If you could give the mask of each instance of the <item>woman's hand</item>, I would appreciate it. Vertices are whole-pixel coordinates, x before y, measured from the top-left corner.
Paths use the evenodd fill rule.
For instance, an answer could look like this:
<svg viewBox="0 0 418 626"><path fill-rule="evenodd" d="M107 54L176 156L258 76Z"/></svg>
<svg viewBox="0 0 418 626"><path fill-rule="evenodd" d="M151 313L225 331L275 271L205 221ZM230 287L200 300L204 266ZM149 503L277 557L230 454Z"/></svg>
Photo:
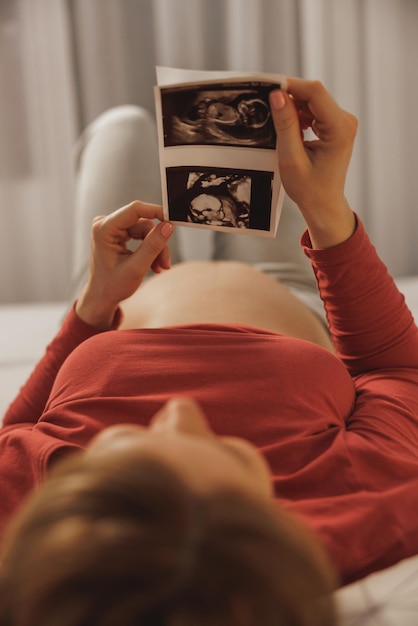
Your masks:
<svg viewBox="0 0 418 626"><path fill-rule="evenodd" d="M135 201L107 216L99 216L93 220L90 262L90 272L88 282L76 304L76 313L86 323L103 329L111 327L113 319L120 302L133 294L137 289L150 268L157 273L164 269L169 269L171 264L167 241L173 230L172 224L165 222L154 224L154 219L163 220L162 206ZM128 250L126 244L131 239L142 239L142 243L135 252Z"/></svg>
<svg viewBox="0 0 418 626"><path fill-rule="evenodd" d="M344 195L345 182L357 128L357 121L354 116L340 108L320 82L289 78L287 93L280 90L271 93L270 100L277 137L279 166L283 184L288 195L298 204L307 224L313 246L317 248L323 248L335 245L349 238L355 229L355 218ZM311 127L317 140L304 141L303 131Z"/></svg>

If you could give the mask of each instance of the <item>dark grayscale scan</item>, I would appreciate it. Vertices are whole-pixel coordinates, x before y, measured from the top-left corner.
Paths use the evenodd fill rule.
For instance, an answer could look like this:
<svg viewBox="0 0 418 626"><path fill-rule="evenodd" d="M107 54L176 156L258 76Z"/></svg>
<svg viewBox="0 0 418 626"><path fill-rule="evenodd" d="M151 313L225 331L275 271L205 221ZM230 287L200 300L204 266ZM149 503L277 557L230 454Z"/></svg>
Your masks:
<svg viewBox="0 0 418 626"><path fill-rule="evenodd" d="M269 107L268 96L272 86L253 86L249 84L240 84L230 88L214 85L208 90L204 86L196 88L170 88L162 89L162 108L165 146L195 144L235 146L274 149L276 138Z"/></svg>
<svg viewBox="0 0 418 626"><path fill-rule="evenodd" d="M264 172L236 170L229 170L221 168L192 169L187 167L174 167L166 169L167 175L168 195L170 210L170 219L208 226L245 229L261 229L268 230L270 225L270 209L273 172ZM257 211L253 210L253 198L257 198Z"/></svg>

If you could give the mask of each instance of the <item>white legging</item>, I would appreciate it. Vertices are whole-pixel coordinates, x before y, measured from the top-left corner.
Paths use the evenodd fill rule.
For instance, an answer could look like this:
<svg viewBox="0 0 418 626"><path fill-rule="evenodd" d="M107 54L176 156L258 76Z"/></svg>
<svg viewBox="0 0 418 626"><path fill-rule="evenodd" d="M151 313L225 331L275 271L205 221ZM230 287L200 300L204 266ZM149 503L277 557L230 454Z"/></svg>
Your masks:
<svg viewBox="0 0 418 626"><path fill-rule="evenodd" d="M88 263L91 224L94 216L106 214L137 199L161 204L161 186L156 129L153 119L147 111L137 106L120 106L106 112L89 125L82 134L76 146L76 171L77 181L73 273L70 297L75 297L86 278ZM300 248L299 239L305 227L303 219L294 203L286 198L279 224L277 237L272 239L215 232L177 226L170 242L172 263L200 258L246 262L269 274L286 286L325 322L324 311L310 264Z"/></svg>

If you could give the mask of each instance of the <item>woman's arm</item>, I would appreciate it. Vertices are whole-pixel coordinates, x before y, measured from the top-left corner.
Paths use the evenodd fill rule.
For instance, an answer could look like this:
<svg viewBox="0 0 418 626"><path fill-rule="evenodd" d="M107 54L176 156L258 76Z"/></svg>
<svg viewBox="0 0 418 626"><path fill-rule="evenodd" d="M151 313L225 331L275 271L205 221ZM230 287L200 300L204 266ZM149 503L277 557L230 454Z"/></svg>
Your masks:
<svg viewBox="0 0 418 626"><path fill-rule="evenodd" d="M75 314L75 304L67 315L58 333L47 347L44 355L41 359L13 402L8 409L3 420L3 427L27 423L36 423L43 411L59 369L66 358L77 346L90 337L102 331L84 322ZM119 326L121 316L118 312L113 321L112 328Z"/></svg>
<svg viewBox="0 0 418 626"><path fill-rule="evenodd" d="M288 78L288 92L280 91L273 91L270 96L273 118L277 135L277 147L280 173L285 190L298 206L308 227L313 248L326 248L336 245L349 238L355 229L355 219L345 197L345 182L357 129L357 121L355 117L341 108L330 95L320 82ZM317 138L312 141L305 141L303 134L309 127Z"/></svg>
<svg viewBox="0 0 418 626"><path fill-rule="evenodd" d="M105 329L111 324L120 302L128 298L137 290L145 276L150 269L157 273L164 269L169 269L171 264L167 241L173 232L173 225L168 222L163 222L162 206L135 201L107 216L99 216L93 221L89 279L77 303L76 310L79 317L89 324ZM132 253L126 245L130 239L140 239L144 242ZM155 225L154 219L162 221Z"/></svg>
<svg viewBox="0 0 418 626"><path fill-rule="evenodd" d="M319 82L289 78L288 92L274 91L271 95L271 103L277 136L279 167L285 190L299 206L308 227L309 237L305 237L305 249L313 262L322 297L325 302L330 327L337 350L353 374L377 368L406 367L417 367L418 353L417 329L400 293L371 244L360 223L356 230L356 218L349 206L344 193L346 175L350 160L357 128L357 120L340 107ZM303 131L310 127L318 139L311 141L304 141Z"/></svg>
<svg viewBox="0 0 418 626"><path fill-rule="evenodd" d="M157 272L170 267L170 260L167 241L172 232L172 225L164 222L155 225L153 219L163 220L162 207L136 201L116 211L109 216L96 218L92 230L92 247L88 282L74 308L68 315L58 333L46 350L45 354L5 415L3 423L6 426L28 423L36 423L43 411L59 369L66 358L81 342L100 332L119 327L120 320L119 303L130 296L137 289L150 268ZM143 239L143 242L134 253L127 250L126 243L130 238Z"/></svg>
<svg viewBox="0 0 418 626"><path fill-rule="evenodd" d="M305 252L311 259L322 298L324 302L331 335L338 355L343 361L353 376L377 370L387 370L397 368L418 368L418 331L412 315L406 305L405 300L367 236L362 223L358 220L358 225L353 235L346 241L335 247L320 250L312 248L307 232L302 239ZM393 370L390 376L394 376Z"/></svg>

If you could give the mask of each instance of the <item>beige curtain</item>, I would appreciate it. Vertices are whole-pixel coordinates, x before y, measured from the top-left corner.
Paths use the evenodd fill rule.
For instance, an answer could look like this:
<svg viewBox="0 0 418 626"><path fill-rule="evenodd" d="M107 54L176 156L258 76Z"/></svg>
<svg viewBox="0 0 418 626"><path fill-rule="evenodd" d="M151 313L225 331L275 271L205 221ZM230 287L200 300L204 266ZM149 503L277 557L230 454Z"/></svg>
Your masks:
<svg viewBox="0 0 418 626"><path fill-rule="evenodd" d="M300 0L302 72L305 76L321 78L339 101L359 118L360 125L348 183L348 195L352 205L362 217L379 252L395 276L418 274L418 213L417 209L418 183L417 157L415 153L418 137L418 122L415 112L418 106L418 75L416 65L418 54L418 2L414 0Z"/></svg>
<svg viewBox="0 0 418 626"><path fill-rule="evenodd" d="M282 72L322 79L342 105L359 116L360 128L348 184L348 197L365 222L378 250L394 274L418 274L418 256L415 241L418 232L416 159L418 86L415 64L418 57L418 2L408 0L1 0L0 5L0 233L0 302L64 298L71 266L72 189L71 147L80 129L105 109L123 103L138 103L153 111L153 89L156 64L205 69L241 69Z"/></svg>
<svg viewBox="0 0 418 626"><path fill-rule="evenodd" d="M76 131L73 101L67 7L61 0L1 0L0 7L0 303L13 301L57 299L63 294L71 260L68 241L71 230L72 185L70 173L71 148Z"/></svg>

